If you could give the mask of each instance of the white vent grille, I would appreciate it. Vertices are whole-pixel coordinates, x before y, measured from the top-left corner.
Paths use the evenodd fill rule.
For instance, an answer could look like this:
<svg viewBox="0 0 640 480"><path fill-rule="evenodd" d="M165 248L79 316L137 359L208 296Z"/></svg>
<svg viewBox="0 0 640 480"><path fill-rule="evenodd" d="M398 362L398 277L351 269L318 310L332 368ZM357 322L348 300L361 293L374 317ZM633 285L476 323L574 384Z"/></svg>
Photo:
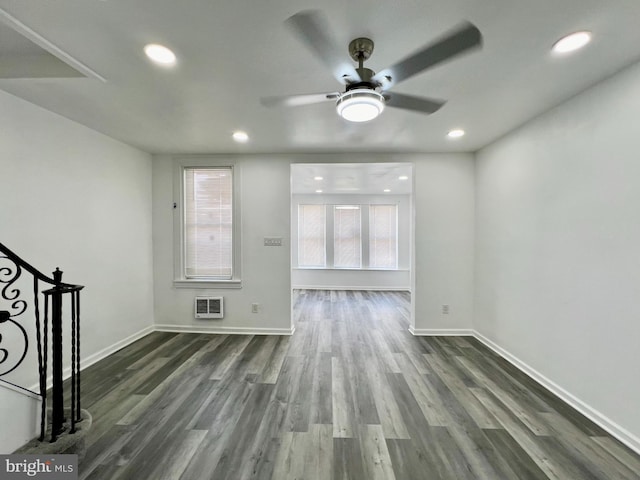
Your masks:
<svg viewBox="0 0 640 480"><path fill-rule="evenodd" d="M223 297L207 297L197 296L195 299L195 318L202 319L223 318L224 313L223 310Z"/></svg>

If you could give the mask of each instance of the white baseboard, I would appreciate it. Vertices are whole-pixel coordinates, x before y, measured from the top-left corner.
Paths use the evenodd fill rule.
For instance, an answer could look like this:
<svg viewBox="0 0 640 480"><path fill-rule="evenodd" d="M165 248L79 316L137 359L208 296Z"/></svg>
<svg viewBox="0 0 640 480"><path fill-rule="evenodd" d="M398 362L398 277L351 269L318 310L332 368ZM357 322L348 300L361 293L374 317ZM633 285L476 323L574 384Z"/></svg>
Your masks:
<svg viewBox="0 0 640 480"><path fill-rule="evenodd" d="M412 324L408 330L412 335L417 336L473 336L474 332L470 329L415 329Z"/></svg>
<svg viewBox="0 0 640 480"><path fill-rule="evenodd" d="M89 356L81 361L81 366L83 369L92 365L123 348L129 345L151 333L156 329L151 325L117 342L112 345L101 350ZM68 369L68 375L70 375L70 369ZM64 374L67 374L66 369Z"/></svg>
<svg viewBox="0 0 640 480"><path fill-rule="evenodd" d="M81 359L80 364L81 370L83 370L123 348L151 333L155 330L153 325L145 328L93 354ZM63 370L63 379L66 380L71 376L71 367L69 366ZM47 389L52 388L53 383L52 376L47 377ZM29 387L30 390L39 391L39 384Z"/></svg>
<svg viewBox="0 0 640 480"><path fill-rule="evenodd" d="M182 325L156 324L154 330L157 331L169 332L188 333L223 334L263 335L292 335L296 329L292 326L291 328L268 328L246 327L205 326L188 326Z"/></svg>
<svg viewBox="0 0 640 480"><path fill-rule="evenodd" d="M339 286L331 285L333 286L313 285L292 285L292 290L322 290L349 291L405 291L410 292L410 287L386 286Z"/></svg>
<svg viewBox="0 0 640 480"><path fill-rule="evenodd" d="M229 334L270 335L294 335L295 326L288 329L282 328L257 328L235 327L207 327L193 326L171 325L152 325L141 330L85 358L81 359L80 365L83 370L123 348L155 331L187 333ZM63 370L63 379L68 379L71 375L71 367L69 366ZM47 378L47 389L52 388L52 375ZM39 383L29 387L29 390L35 391L39 391Z"/></svg>
<svg viewBox="0 0 640 480"><path fill-rule="evenodd" d="M520 370L547 389L619 440L640 455L640 439L636 436L581 400L552 381L524 362L477 331L473 331L473 336L489 348L508 361Z"/></svg>

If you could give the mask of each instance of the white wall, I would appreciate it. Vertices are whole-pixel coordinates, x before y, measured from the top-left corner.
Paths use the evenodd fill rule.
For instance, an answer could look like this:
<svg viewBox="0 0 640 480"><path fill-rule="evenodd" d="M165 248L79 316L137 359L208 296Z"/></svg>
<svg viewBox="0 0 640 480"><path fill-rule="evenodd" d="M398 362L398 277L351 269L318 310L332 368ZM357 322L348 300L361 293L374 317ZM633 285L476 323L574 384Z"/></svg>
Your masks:
<svg viewBox="0 0 640 480"><path fill-rule="evenodd" d="M237 157L236 168L241 170L242 260L242 289L217 289L174 288L173 191L173 159L169 156L156 156L153 162L153 227L154 261L155 313L156 324L163 329L193 329L238 332L247 331L270 333L285 333L291 331L290 258L289 247L290 217L289 160L275 156L267 157L252 156ZM220 320L195 320L194 315L194 296L211 294L224 296L225 318ZM264 237L283 237L283 247L264 247L263 242ZM251 313L251 303L260 304L258 313Z"/></svg>
<svg viewBox="0 0 640 480"><path fill-rule="evenodd" d="M415 324L413 329L416 334L466 333L460 330L470 331L473 317L474 267L474 157L470 154L429 154L415 162L414 175L415 179L414 190L416 235L415 244ZM442 314L442 305L449 305L449 314Z"/></svg>
<svg viewBox="0 0 640 480"><path fill-rule="evenodd" d="M211 330L218 329L236 331L263 329L280 331L290 329L291 241L290 163L313 163L412 162L415 166L415 212L417 223L415 260L418 267L413 280L417 315L414 327L419 334L438 329L470 329L472 324L473 283L474 201L474 171L473 156L469 154L414 155L354 154L310 154L306 155L237 155L242 171L243 288L239 290L212 290L173 288L173 165L171 156L155 156L153 163L153 208L155 311L156 323L162 328ZM194 320L193 297L201 294L222 294L225 298L225 320ZM263 247L264 236L278 236L284 239L283 247ZM451 315L441 315L442 303L451 304ZM262 307L258 314L251 314L251 303L259 303Z"/></svg>
<svg viewBox="0 0 640 480"><path fill-rule="evenodd" d="M7 454L13 452L40 434L40 423L41 401L39 396L33 395L0 381L0 418L2 422L2 435L0 435L0 454Z"/></svg>
<svg viewBox="0 0 640 480"><path fill-rule="evenodd" d="M475 329L574 397L582 407L640 450L640 383L638 379L640 328L640 176L638 121L640 114L640 65L637 65L576 97L479 152L477 167L477 241Z"/></svg>
<svg viewBox="0 0 640 480"><path fill-rule="evenodd" d="M63 280L87 286L82 294L82 358L87 359L153 324L151 221L151 159L148 155L64 118L0 91L0 241L49 276L58 265L64 272ZM31 335L30 355L25 365L5 379L26 387L37 384L37 370L34 353L33 310L21 316ZM31 299L29 286L22 293Z"/></svg>
<svg viewBox="0 0 640 480"><path fill-rule="evenodd" d="M372 290L410 290L411 286L410 268L411 264L411 243L412 203L410 195L371 195L345 194L339 195L318 194L314 195L292 195L291 243L293 269L292 274L292 284L294 288L302 288ZM398 219L398 270L365 269L361 270L335 269L299 268L297 264L298 254L297 244L298 222L298 208L299 204L314 204L329 205L346 204L363 205L376 204L397 205ZM363 230L368 223L368 210L364 210L362 219ZM332 250L332 246L329 240L328 249ZM326 232L329 237L333 232Z"/></svg>

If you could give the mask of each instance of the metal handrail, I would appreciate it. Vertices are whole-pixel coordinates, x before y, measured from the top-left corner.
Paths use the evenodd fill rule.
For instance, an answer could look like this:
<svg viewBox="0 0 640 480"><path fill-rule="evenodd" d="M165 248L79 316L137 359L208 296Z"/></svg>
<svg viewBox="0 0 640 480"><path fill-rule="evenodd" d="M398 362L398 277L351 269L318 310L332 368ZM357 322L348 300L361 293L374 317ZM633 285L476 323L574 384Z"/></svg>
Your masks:
<svg viewBox="0 0 640 480"><path fill-rule="evenodd" d="M56 280L53 278L47 276L25 261L20 257L3 244L0 241L0 253L4 254L6 258L7 258L13 262L17 265L26 270L41 281L53 285L57 285ZM79 285L75 285L64 283L60 283L60 286L69 287L80 287Z"/></svg>
<svg viewBox="0 0 640 480"><path fill-rule="evenodd" d="M51 311L52 391L52 418L51 443L65 430L63 383L63 338L62 317L63 295L70 294L71 300L71 433L75 432L77 422L81 421L80 404L80 292L84 286L61 282L63 272L57 268L49 278L5 246L0 242L0 300L9 301L9 310L0 310L0 325L6 324L14 326L22 335L25 344L21 353L18 349L17 359L9 363L9 369L5 371L0 370L0 377L13 371L22 363L28 351L29 339L26 331L19 321L28 308L28 302L21 297L21 291L13 285L25 270L33 276L33 310L35 319L40 395L42 399L40 441L44 440L46 428L47 384L49 341L49 315ZM0 368L10 357L8 349L0 347ZM53 288L41 291L39 282L50 284ZM41 318L40 303L41 294L44 300L43 316ZM3 336L0 332L0 344Z"/></svg>

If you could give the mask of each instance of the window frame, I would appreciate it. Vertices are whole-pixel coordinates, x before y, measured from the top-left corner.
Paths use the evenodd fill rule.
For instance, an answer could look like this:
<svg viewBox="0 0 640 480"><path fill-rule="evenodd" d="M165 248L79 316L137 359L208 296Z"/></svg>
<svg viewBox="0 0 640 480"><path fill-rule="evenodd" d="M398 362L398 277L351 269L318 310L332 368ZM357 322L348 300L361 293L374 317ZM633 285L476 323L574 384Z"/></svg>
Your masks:
<svg viewBox="0 0 640 480"><path fill-rule="evenodd" d="M173 188L174 186L173 205L174 247L174 272L173 285L177 288L242 288L241 274L242 270L241 257L241 206L240 201L241 171L238 162L228 157L200 157L196 158L184 157L174 158ZM187 277L185 270L186 262L185 231L185 170L192 169L219 169L223 168L231 170L232 180L232 274L231 278L210 277Z"/></svg>

